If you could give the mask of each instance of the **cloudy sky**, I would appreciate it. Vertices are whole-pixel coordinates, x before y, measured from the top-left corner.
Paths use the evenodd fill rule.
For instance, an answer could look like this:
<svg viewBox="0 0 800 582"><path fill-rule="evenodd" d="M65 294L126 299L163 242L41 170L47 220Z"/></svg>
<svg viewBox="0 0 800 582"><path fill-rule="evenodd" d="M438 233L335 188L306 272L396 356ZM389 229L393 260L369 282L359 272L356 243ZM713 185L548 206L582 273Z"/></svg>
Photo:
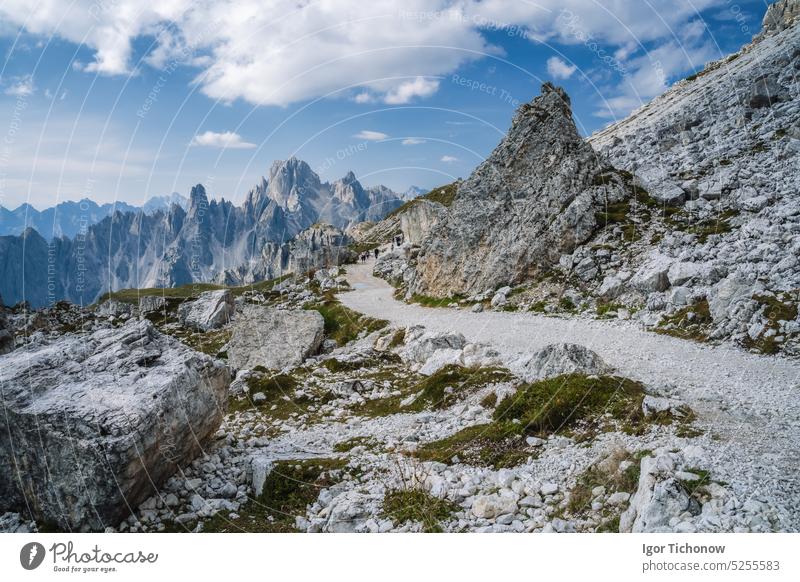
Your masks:
<svg viewBox="0 0 800 582"><path fill-rule="evenodd" d="M586 134L622 117L691 72L745 44L757 32L768 2L764 0L379 0L69 0L1 0L0 7L0 205L12 208L25 201L42 208L62 200L88 197L102 202L121 200L140 204L147 198L176 191L186 194L192 184L203 182L212 194L239 202L274 160L295 156L307 161L324 179L335 180L352 169L366 185L382 183L402 191L412 184L429 188L469 174L505 133L516 107L536 96L543 81L552 80L568 89L579 129Z"/></svg>

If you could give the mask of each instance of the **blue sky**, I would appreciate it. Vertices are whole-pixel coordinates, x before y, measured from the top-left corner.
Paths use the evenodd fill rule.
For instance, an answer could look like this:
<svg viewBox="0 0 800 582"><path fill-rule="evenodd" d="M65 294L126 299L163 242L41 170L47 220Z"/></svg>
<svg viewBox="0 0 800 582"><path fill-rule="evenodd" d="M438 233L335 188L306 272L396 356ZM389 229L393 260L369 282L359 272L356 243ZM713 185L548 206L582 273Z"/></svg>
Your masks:
<svg viewBox="0 0 800 582"><path fill-rule="evenodd" d="M468 175L502 137L517 106L535 97L543 80L552 80L568 89L579 128L585 135L623 116L709 61L738 49L757 32L767 5L765 1L690 0L558 0L411 0L406 2L333 0L295 2L288 0L162 0L158 7L145 7L133 0L75 1L66 10L54 1L3 0L0 13L0 205L12 208L25 201L42 208L64 200L88 197L100 202L119 200L140 204L149 197L176 191L185 194L194 183L203 182L212 194L239 202L275 160L295 156L307 161L324 179L335 180L351 169L367 185L382 183L401 191L413 184L430 188Z"/></svg>

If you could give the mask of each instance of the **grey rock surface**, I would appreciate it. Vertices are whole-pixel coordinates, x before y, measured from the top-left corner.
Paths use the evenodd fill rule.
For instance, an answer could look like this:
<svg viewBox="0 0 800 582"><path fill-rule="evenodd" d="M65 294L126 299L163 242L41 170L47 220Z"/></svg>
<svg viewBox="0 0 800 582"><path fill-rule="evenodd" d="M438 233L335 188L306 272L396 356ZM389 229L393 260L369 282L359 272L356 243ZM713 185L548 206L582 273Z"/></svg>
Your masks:
<svg viewBox="0 0 800 582"><path fill-rule="evenodd" d="M182 303L178 309L178 318L184 326L200 331L206 331L220 328L229 322L235 310L233 295L228 289L201 293L195 300Z"/></svg>
<svg viewBox="0 0 800 582"><path fill-rule="evenodd" d="M570 100L563 90L545 82L540 96L519 108L506 136L487 159L458 187L455 199L445 216L439 220L423 243L412 292L440 296L453 292L471 294L527 280L557 263L559 258L590 238L596 227L596 212L603 203L620 201L625 195L624 191L613 179L604 187L599 185L598 178L607 168L579 134L572 119Z"/></svg>
<svg viewBox="0 0 800 582"><path fill-rule="evenodd" d="M252 369L259 365L268 369L279 370L289 366L296 366L319 350L324 336L324 320L319 312L312 310L284 310L252 305L246 305L237 317L232 327L232 335L228 347L229 362L235 369Z"/></svg>
<svg viewBox="0 0 800 582"><path fill-rule="evenodd" d="M71 530L101 530L108 525L115 525L177 469L197 455L219 425L227 405L227 392L230 376L226 366L157 332L149 321L131 321L122 327L102 329L86 336L66 335L51 343L18 350L0 358L0 385L4 409L9 421L0 440L0 459L8 469L0 474L0 500L10 507L29 508L35 518Z"/></svg>

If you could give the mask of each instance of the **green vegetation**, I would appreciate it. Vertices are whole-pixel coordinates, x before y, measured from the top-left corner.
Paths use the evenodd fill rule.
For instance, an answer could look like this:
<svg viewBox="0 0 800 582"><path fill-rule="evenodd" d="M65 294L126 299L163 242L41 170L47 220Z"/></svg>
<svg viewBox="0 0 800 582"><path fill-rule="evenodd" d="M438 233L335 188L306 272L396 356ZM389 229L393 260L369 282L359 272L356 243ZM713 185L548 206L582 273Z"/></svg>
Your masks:
<svg viewBox="0 0 800 582"><path fill-rule="evenodd" d="M485 408L493 408L497 405L498 399L496 392L489 392L480 402L481 406Z"/></svg>
<svg viewBox="0 0 800 582"><path fill-rule="evenodd" d="M785 292L778 295L754 295L753 299L764 307L763 315L768 320L764 330L757 338L753 339L748 336L744 342L745 347L752 349L760 353L773 354L780 352L781 345L775 338L780 335L780 321L794 321L798 315L798 300L792 298L792 292Z"/></svg>
<svg viewBox="0 0 800 582"><path fill-rule="evenodd" d="M428 296L414 294L409 300L409 302L416 303L425 307L439 308L448 306L452 303L457 303L464 299L464 295L455 295L448 297L439 298Z"/></svg>
<svg viewBox="0 0 800 582"><path fill-rule="evenodd" d="M612 494L616 492L627 492L633 494L638 486L640 473L641 459L651 451L643 451L634 455L628 454L621 455L617 458L613 459L615 467L610 472L606 472L596 465L591 466L578 477L576 484L571 491L567 508L568 513L576 515L588 512L591 508L592 496L592 491L595 487L602 486L606 489L606 494ZM620 465L623 461L630 463L624 470L620 470ZM605 523L600 526L606 528L613 527L613 523ZM618 531L619 524L617 515L616 530L605 529L604 531Z"/></svg>
<svg viewBox="0 0 800 582"><path fill-rule="evenodd" d="M547 306L547 302L543 300L539 300L530 305L529 311L538 313L544 313Z"/></svg>
<svg viewBox="0 0 800 582"><path fill-rule="evenodd" d="M450 519L454 513L461 509L458 505L448 500L436 497L421 489L414 489L391 490L385 494L383 504L383 515L392 520L395 524L400 525L408 521L421 523L424 532L442 532L441 522Z"/></svg>
<svg viewBox="0 0 800 582"><path fill-rule="evenodd" d="M455 199L459 182L454 182L443 186L439 187L432 190L420 198L441 204L446 207L450 207Z"/></svg>
<svg viewBox="0 0 800 582"><path fill-rule="evenodd" d="M220 329L203 332L183 332L173 331L171 334L193 349L220 358L227 358L227 354L221 350L229 341L231 337L231 329Z"/></svg>
<svg viewBox="0 0 800 582"><path fill-rule="evenodd" d="M322 300L316 303L308 305L304 308L316 310L323 316L325 334L327 338L335 340L340 346L344 345L357 338L363 333L371 333L387 326L389 321L375 319L365 316L347 308L338 301L332 293L326 293Z"/></svg>
<svg viewBox="0 0 800 582"><path fill-rule="evenodd" d="M404 344L405 340L406 330L405 328L401 328L396 331L393 336L388 346L389 348L393 348L398 347Z"/></svg>
<svg viewBox="0 0 800 582"><path fill-rule="evenodd" d="M452 405L488 384L514 380L512 374L503 368L467 368L456 365L448 365L430 376L424 377L409 374L403 367L383 368L379 371L363 375L363 379L371 379L377 382L388 380L399 394L392 397L370 400L355 408L353 412L358 415L368 417L378 417L401 413L417 412L427 409L441 409ZM403 401L416 394L416 398L409 404L402 406Z"/></svg>
<svg viewBox="0 0 800 582"><path fill-rule="evenodd" d="M449 407L480 388L488 384L513 381L514 377L509 371L502 368L490 367L467 368L451 363L424 379L416 388L421 392L407 410L418 411L428 408L435 409L443 409Z"/></svg>
<svg viewBox="0 0 800 582"><path fill-rule="evenodd" d="M350 360L341 360L337 358L330 358L323 361L321 365L333 373L350 372L365 368L369 368L388 363L400 363L400 357L391 353L383 353L375 357Z"/></svg>
<svg viewBox="0 0 800 582"><path fill-rule="evenodd" d="M363 436L361 437L354 437L336 444L334 447L335 452L343 453L351 451L353 448L361 446L369 448L373 448L379 443L372 437Z"/></svg>
<svg viewBox="0 0 800 582"><path fill-rule="evenodd" d="M518 426L508 422L493 422L488 424L468 427L447 438L425 444L414 452L415 456L421 460L451 463L455 457L461 462L479 466L489 466L496 469L515 466L526 461L527 458L537 456L527 448L526 443Z"/></svg>
<svg viewBox="0 0 800 582"><path fill-rule="evenodd" d="M609 313L616 312L621 309L626 309L625 305L617 303L600 300L598 300L596 308L596 312L599 318L605 318L610 317Z"/></svg>
<svg viewBox="0 0 800 582"><path fill-rule="evenodd" d="M708 337L707 332L708 328L713 322L707 300L704 298L691 305L685 307L668 316L664 317L655 330L657 333L702 342L706 341Z"/></svg>
<svg viewBox="0 0 800 582"><path fill-rule="evenodd" d="M247 502L238 510L239 518L231 520L226 513L220 513L204 522L203 532L296 532L295 517L305 515L307 505L313 503L317 498L321 489L331 486L340 480L347 461L339 459L309 459L276 462L264 485L262 496Z"/></svg>
<svg viewBox="0 0 800 582"><path fill-rule="evenodd" d="M577 427L578 423L596 421L602 414L610 413L614 419L635 422L642 419L641 405L644 395L643 386L639 383L625 378L609 376L588 376L580 374L569 374L539 381L521 388L514 397L507 398L500 403L494 413L495 422L520 421L514 425L527 434L547 435L566 429Z"/></svg>
<svg viewBox="0 0 800 582"><path fill-rule="evenodd" d="M504 399L495 409L492 423L469 427L445 439L423 445L415 454L421 459L449 462L454 456L472 464L505 467L517 464L534 455L526 448L525 437L529 435L545 436L563 431L582 431L586 434L599 429L607 414L627 432L641 431L646 424L641 408L644 393L642 385L629 379L609 376L588 376L580 374L568 374L526 385L520 388L515 396Z"/></svg>
<svg viewBox="0 0 800 582"><path fill-rule="evenodd" d="M693 224L674 224L686 232L697 235L698 242L702 243L706 242L709 236L726 234L732 231L731 219L739 215L739 211L732 209L728 209L712 219L703 220Z"/></svg>

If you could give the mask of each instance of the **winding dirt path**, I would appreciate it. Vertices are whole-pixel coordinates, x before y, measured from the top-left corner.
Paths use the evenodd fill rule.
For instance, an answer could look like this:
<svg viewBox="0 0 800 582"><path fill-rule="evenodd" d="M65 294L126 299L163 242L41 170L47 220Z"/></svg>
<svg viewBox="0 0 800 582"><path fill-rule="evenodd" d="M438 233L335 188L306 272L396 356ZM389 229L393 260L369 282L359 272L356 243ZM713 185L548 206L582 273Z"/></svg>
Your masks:
<svg viewBox="0 0 800 582"><path fill-rule="evenodd" d="M372 275L373 262L347 266L347 278L353 290L338 296L345 306L367 315L388 320L395 326L424 325L427 329L462 333L469 341L490 344L503 354L529 353L552 343L565 342L581 344L597 352L622 375L641 381L655 390L671 386L671 393L689 404L698 415L698 421L713 441L713 468L723 479L739 486L748 496L766 498L786 511L789 523L784 525L797 531L800 527L800 361L778 357L753 355L731 345L709 346L648 332L631 322L551 317L528 313L494 312L473 313L468 310L420 307L395 300L390 284Z"/></svg>

